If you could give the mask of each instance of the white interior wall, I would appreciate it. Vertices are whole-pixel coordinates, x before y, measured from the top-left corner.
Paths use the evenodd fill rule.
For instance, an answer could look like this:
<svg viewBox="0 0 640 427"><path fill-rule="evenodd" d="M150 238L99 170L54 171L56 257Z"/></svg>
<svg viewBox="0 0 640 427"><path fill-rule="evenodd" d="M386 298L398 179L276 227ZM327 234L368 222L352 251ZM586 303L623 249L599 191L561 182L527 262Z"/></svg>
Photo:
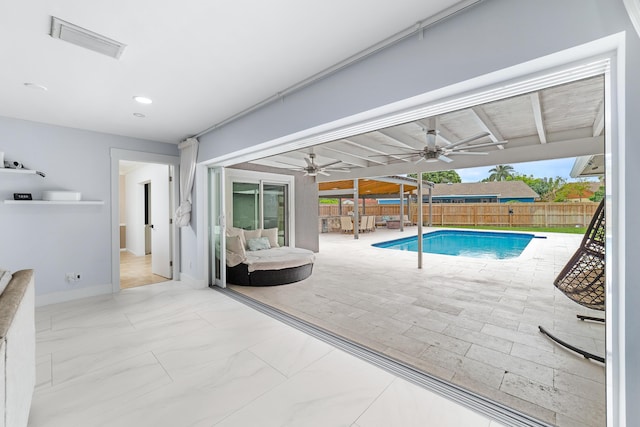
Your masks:
<svg viewBox="0 0 640 427"><path fill-rule="evenodd" d="M28 268L36 269L36 301L38 305L68 300L112 291L111 250L111 169L110 148L122 148L174 156L178 154L176 145L43 124L4 117L0 117L0 140L6 159L22 161L26 167L43 171L47 175L44 179L36 175L0 174L0 200L11 199L13 192L31 192L36 200L41 198L43 190L69 190L80 191L84 200L103 200L105 205L91 206L73 205L69 206L51 205L8 205L0 202L0 266L13 271ZM81 273L81 281L68 283L64 275L69 272ZM117 209L113 220L118 221ZM120 242L116 241L116 252Z"/></svg>

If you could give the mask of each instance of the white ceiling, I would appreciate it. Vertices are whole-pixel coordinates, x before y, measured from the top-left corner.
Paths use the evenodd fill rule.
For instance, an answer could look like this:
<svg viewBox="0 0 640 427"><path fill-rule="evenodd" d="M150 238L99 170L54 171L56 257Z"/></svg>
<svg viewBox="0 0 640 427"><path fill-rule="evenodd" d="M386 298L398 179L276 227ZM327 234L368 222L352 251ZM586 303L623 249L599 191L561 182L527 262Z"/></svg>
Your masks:
<svg viewBox="0 0 640 427"><path fill-rule="evenodd" d="M58 125L174 143L199 132L335 64L456 4L460 0L383 0L373 3L368 0L328 0L316 1L280 0L264 1L214 0L113 0L100 2L81 0L24 0L1 2L0 7L0 50L3 64L0 70L0 115ZM128 45L119 60L49 37L51 15ZM131 99L135 94L153 98L153 105L140 105ZM48 91L32 90L23 85L28 82L46 86ZM133 117L136 112L145 114L146 118Z"/></svg>

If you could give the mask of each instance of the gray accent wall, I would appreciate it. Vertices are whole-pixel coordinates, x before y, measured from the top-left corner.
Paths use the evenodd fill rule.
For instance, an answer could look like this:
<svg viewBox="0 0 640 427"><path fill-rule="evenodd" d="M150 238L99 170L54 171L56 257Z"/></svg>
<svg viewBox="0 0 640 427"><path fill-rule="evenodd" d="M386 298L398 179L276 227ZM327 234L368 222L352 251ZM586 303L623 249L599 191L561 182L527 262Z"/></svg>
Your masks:
<svg viewBox="0 0 640 427"><path fill-rule="evenodd" d="M625 167L625 183L617 183L623 191L624 209L621 213L626 222L627 232L623 242L626 259L621 261L626 279L624 301L627 331L623 341L627 363L626 390L626 413L628 425L636 425L640 418L640 378L640 365L634 362L640 352L640 288L634 279L638 274L634 261L640 259L640 199L636 183L640 181L640 169L636 166L640 155L640 79L640 40L629 19L622 0L541 0L533 1L488 0L426 30L423 38L410 37L363 60L239 119L218 128L200 138L199 161L204 161L348 116L516 65L621 32L626 32L626 51L623 64L626 77L625 110L619 113L625 118L626 151L619 167Z"/></svg>
<svg viewBox="0 0 640 427"><path fill-rule="evenodd" d="M36 269L36 297L41 301L54 301L111 292L111 188L110 171L111 167L110 148L117 148L177 156L178 152L176 145L43 124L4 117L0 117L0 151L5 151L5 159L21 161L27 168L44 171L46 179L36 175L0 174L0 267L13 271L28 268ZM12 205L2 203L6 199L12 199L14 192L31 192L34 199L41 199L43 190L68 190L81 192L83 200L103 200L105 205L92 206L80 205ZM81 273L81 280L74 283L66 282L65 273Z"/></svg>

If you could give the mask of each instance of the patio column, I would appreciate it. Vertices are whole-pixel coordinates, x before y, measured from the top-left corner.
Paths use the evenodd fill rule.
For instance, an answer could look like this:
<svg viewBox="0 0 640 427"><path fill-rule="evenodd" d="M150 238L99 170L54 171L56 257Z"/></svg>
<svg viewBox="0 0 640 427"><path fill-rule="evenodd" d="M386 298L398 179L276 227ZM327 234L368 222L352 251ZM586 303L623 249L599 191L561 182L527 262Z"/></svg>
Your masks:
<svg viewBox="0 0 640 427"><path fill-rule="evenodd" d="M362 199L363 215L367 214L366 213L366 196L363 196Z"/></svg>
<svg viewBox="0 0 640 427"><path fill-rule="evenodd" d="M342 199L340 196L338 199L339 202L338 211L339 216L342 216Z"/></svg>
<svg viewBox="0 0 640 427"><path fill-rule="evenodd" d="M429 219L428 223L429 227L432 227L432 190L433 186L431 185L429 185L429 197L428 201L429 205Z"/></svg>
<svg viewBox="0 0 640 427"><path fill-rule="evenodd" d="M353 196L354 204L354 213L353 217L354 235L354 239L359 239L359 202L358 204L359 196L359 182L357 178L354 181L354 198Z"/></svg>
<svg viewBox="0 0 640 427"><path fill-rule="evenodd" d="M404 232L404 223L403 219L404 213L404 184L400 184L400 195L399 199L400 207L400 213L399 217L400 221L400 232Z"/></svg>
<svg viewBox="0 0 640 427"><path fill-rule="evenodd" d="M423 247L422 236L423 218L422 205L423 207L422 196L422 179L419 178L417 181L418 203L418 231L417 235L418 251L418 268L421 269L422 267L422 253ZM418 174L421 176L421 173Z"/></svg>
<svg viewBox="0 0 640 427"><path fill-rule="evenodd" d="M407 199L407 212L408 218L411 222L411 192L408 193L406 197Z"/></svg>

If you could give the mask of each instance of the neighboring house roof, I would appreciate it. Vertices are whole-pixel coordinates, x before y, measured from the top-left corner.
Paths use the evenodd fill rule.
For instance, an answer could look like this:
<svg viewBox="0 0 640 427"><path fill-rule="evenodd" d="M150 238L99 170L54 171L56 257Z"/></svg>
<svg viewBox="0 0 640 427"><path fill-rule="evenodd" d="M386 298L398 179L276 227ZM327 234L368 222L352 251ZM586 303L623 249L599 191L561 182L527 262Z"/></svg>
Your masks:
<svg viewBox="0 0 640 427"><path fill-rule="evenodd" d="M521 181L497 181L493 182L467 183L435 184L433 189L432 196L438 197L453 196L485 196L483 197L497 196L501 198L529 198L538 199L540 196L526 184ZM428 194L428 189L424 189L424 194Z"/></svg>
<svg viewBox="0 0 640 427"><path fill-rule="evenodd" d="M588 198L592 196L603 184L599 182L586 182L587 186L580 192L578 187L576 184L578 183L569 183L564 185L570 190L566 197L568 199L579 199Z"/></svg>

